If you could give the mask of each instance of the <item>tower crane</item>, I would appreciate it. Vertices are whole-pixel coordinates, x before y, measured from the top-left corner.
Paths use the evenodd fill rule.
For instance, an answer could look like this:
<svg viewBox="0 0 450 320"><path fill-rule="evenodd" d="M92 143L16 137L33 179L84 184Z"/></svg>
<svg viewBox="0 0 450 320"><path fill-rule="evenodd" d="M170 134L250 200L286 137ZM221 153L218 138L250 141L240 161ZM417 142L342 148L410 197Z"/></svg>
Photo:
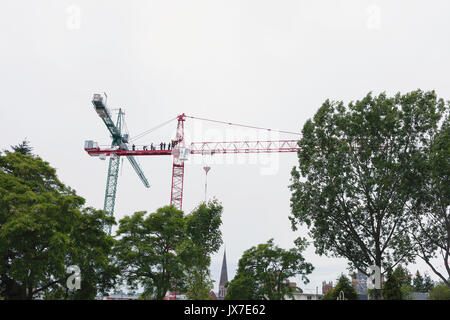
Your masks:
<svg viewBox="0 0 450 320"><path fill-rule="evenodd" d="M146 187L149 186L147 181L141 170L133 158L136 156L158 156L162 155L173 156L171 193L170 204L182 211L184 174L184 164L190 154L212 155L216 154L259 153L276 153L297 152L300 148L297 140L242 141L214 142L193 142L186 146L184 138L184 124L187 118L250 128L297 135L301 135L298 133L264 128L208 119L185 115L184 113L171 120L177 119L177 127L175 139L171 149L160 148L160 150L156 150L156 148L137 150L133 147L131 151L128 145L128 136L121 135L120 130L120 111L116 127L112 125L106 106L102 102L101 95L94 95L93 102L97 112L103 120L113 136L113 142L110 148L100 148L97 143L90 141L85 141L85 151L91 156L110 157L110 166L108 172L108 179L105 197L105 209L113 214L115 191L117 180L118 164L116 170L116 159L122 156L126 156L141 179ZM112 209L109 211L106 209L107 199L112 202ZM109 192L110 178L114 183L114 192ZM112 170L115 174L111 174Z"/></svg>
<svg viewBox="0 0 450 320"><path fill-rule="evenodd" d="M124 114L121 108L119 110L116 123L112 120L112 115L110 110L107 106L102 95L98 94L94 94L92 102L95 110L106 126L110 133L112 140L110 149L115 150L128 151L129 135L126 133L122 134L122 125ZM104 203L104 209L108 214L113 215L114 211L120 161L120 154L111 153L110 155ZM131 165L146 188L150 187L149 183L142 170L133 155L126 155ZM92 141L85 141L85 148L86 150L90 148L97 147L96 143ZM111 227L110 225L107 231L110 235L111 232Z"/></svg>

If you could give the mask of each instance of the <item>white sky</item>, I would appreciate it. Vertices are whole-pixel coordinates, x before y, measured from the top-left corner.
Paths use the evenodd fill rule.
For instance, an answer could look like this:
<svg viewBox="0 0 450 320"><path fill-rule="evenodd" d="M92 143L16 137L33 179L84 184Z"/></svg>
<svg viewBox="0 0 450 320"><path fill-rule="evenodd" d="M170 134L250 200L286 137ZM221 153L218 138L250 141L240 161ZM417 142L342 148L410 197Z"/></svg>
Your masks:
<svg viewBox="0 0 450 320"><path fill-rule="evenodd" d="M449 98L450 2L445 0L381 0L213 1L127 1L1 0L0 8L0 117L2 121L0 143L2 148L28 138L38 154L56 168L60 179L87 199L87 205L102 209L108 162L89 157L83 150L84 140L92 139L104 144L110 142L107 130L92 108L92 93L108 92L110 108L124 107L128 127L132 136L155 126L183 112L189 115L298 132L305 121L312 117L325 98L348 101L361 98L370 91L405 92L420 88L426 90L435 89L440 97ZM297 163L296 153L259 158L241 157L215 164L208 175L208 197L215 196L224 206L222 233L226 244L229 278L234 276L239 258L245 250L273 237L279 246L289 249L296 237L306 235L306 228L294 233L289 227L290 193L288 189L291 168ZM143 209L151 212L170 202L171 157L143 157L138 159L152 187L146 190L126 161L120 174L115 213L117 219ZM203 124L189 119L185 125L192 141L221 140L233 137L265 139L296 138L288 135L270 136L249 130L233 131L228 127ZM346 268L346 260L317 257L311 245L305 255L315 268L308 285L299 285L307 292L321 291L321 282L335 280ZM201 158L196 157L185 167L184 210L191 211L204 197L204 175ZM144 143L168 141L177 126L173 123L140 141ZM219 280L223 249L213 257L211 269L213 278ZM429 270L423 262L409 267L412 272Z"/></svg>

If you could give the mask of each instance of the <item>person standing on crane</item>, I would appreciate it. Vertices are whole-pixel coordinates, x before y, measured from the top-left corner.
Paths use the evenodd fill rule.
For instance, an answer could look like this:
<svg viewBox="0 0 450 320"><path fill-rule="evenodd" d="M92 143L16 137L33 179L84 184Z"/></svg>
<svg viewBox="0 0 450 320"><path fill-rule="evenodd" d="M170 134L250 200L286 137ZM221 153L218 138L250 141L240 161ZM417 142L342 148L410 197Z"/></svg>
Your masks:
<svg viewBox="0 0 450 320"><path fill-rule="evenodd" d="M132 150L135 151L135 145L133 143L132 148Z"/></svg>

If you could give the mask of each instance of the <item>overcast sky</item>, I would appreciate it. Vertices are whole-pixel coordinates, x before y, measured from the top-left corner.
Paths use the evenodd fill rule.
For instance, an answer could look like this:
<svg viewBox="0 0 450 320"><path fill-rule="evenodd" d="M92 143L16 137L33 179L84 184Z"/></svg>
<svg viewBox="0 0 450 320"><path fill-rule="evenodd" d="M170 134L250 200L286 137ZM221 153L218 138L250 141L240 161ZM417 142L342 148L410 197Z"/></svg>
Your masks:
<svg viewBox="0 0 450 320"><path fill-rule="evenodd" d="M132 137L182 113L200 117L299 132L307 119L312 117L325 99L349 101L361 98L370 91L391 93L433 89L443 98L450 99L448 79L450 72L450 2L446 0L312 0L281 1L247 0L158 1L140 0L128 1L2 0L0 6L0 88L1 149L26 138L30 140L35 152L57 169L60 179L84 197L90 207L103 208L108 161L92 158L83 151L84 140L94 140L109 145L110 139L106 128L93 109L91 102L93 93L107 92L110 108L125 108L127 126ZM229 280L235 275L238 261L244 251L271 238L282 248L292 247L294 238L308 234L305 228L293 233L288 218L290 211L289 172L298 161L295 153L258 157L210 158L194 157L186 164L183 208L188 213L204 199L204 164L209 163L212 168L208 175L208 198L215 197L224 205L222 232L227 252ZM115 213L117 219L141 210L153 211L170 203L171 157L140 157L139 161L151 185L150 190L144 187L126 160L120 172ZM188 119L186 123L187 139L191 141L221 141L233 138L280 139L297 138L291 135L268 135L263 132L210 124ZM304 255L316 267L307 285L299 285L307 292L315 292L322 282L335 280L341 272L346 272L347 260L318 257L311 245ZM166 142L175 134L176 122L171 123L140 140L144 144ZM223 249L213 257L211 269L213 280L219 280ZM412 272L429 270L423 262L409 267Z"/></svg>

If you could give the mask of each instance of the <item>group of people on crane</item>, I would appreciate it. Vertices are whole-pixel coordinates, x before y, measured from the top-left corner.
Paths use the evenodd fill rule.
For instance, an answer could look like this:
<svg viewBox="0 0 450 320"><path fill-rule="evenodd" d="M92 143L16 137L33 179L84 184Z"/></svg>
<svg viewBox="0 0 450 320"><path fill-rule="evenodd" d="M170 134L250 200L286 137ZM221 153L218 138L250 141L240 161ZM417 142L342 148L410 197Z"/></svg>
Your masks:
<svg viewBox="0 0 450 320"><path fill-rule="evenodd" d="M174 140L173 140L167 144L165 142L161 142L159 146L160 146L160 150L169 150L173 149L177 144L178 142ZM151 142L150 149L151 151L156 150L156 147ZM149 150L146 145L144 145L142 150L146 151ZM132 148L133 149L131 150L136 151L136 147L133 143ZM167 149L166 148L167 146Z"/></svg>

